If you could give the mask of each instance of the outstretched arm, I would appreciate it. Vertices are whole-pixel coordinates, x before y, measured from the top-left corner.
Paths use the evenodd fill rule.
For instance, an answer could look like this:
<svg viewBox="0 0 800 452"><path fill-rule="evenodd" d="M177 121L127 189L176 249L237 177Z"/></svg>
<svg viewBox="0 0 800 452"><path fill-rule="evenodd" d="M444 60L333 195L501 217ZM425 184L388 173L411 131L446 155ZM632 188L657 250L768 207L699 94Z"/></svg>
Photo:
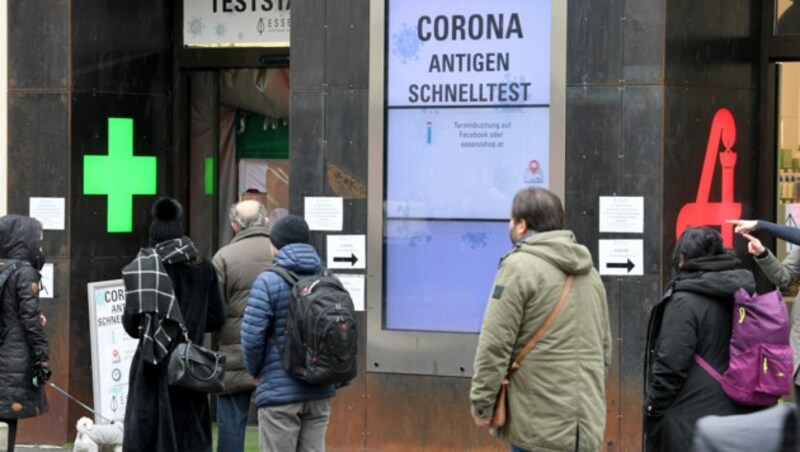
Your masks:
<svg viewBox="0 0 800 452"><path fill-rule="evenodd" d="M781 225L774 223L761 220L757 221L756 229L767 232L778 238L796 245L800 244L800 228Z"/></svg>
<svg viewBox="0 0 800 452"><path fill-rule="evenodd" d="M727 223L736 225L735 232L741 234L746 234L756 230L764 231L778 238L797 245L800 244L800 228L782 225L762 220L727 220Z"/></svg>

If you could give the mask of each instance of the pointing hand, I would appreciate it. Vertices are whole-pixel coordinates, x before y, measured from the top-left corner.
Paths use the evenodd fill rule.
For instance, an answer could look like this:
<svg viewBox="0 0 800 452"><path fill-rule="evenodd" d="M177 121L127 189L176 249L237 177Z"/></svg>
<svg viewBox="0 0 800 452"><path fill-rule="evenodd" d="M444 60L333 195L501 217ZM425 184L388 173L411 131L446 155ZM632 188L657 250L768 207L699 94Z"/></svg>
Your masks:
<svg viewBox="0 0 800 452"><path fill-rule="evenodd" d="M759 239L743 231L742 236L744 237L749 241L748 246L748 251L751 255L756 256L760 255L764 252L765 248Z"/></svg>
<svg viewBox="0 0 800 452"><path fill-rule="evenodd" d="M751 232L755 230L757 225L757 220L746 220L740 219L738 220L726 220L726 223L732 224L736 224L734 232L737 233L742 234Z"/></svg>

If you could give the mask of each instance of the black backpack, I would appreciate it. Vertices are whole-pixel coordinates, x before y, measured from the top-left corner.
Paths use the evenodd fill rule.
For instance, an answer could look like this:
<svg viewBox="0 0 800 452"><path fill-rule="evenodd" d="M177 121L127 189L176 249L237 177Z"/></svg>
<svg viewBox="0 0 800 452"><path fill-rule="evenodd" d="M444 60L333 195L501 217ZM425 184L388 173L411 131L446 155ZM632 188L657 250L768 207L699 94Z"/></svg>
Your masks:
<svg viewBox="0 0 800 452"><path fill-rule="evenodd" d="M274 266L267 270L277 274L291 285L290 305L285 333L285 346L280 352L283 368L291 375L306 382L314 384L345 384L357 375L357 344L358 338L354 306L350 296L338 280L326 268L314 275L301 277L285 268Z"/></svg>

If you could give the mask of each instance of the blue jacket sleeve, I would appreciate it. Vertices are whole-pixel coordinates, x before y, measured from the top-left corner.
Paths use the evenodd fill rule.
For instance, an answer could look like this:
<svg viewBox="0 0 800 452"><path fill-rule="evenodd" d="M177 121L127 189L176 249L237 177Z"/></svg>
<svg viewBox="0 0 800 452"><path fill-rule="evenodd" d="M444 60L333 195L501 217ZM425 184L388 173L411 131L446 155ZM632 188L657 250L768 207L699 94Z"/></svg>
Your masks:
<svg viewBox="0 0 800 452"><path fill-rule="evenodd" d="M796 245L800 245L800 228L788 226L778 225L778 224L761 220L758 219L756 229L764 231L769 233L777 238L781 239Z"/></svg>
<svg viewBox="0 0 800 452"><path fill-rule="evenodd" d="M269 294L267 273L262 273L255 281L251 290L243 318L241 332L241 342L244 365L249 374L258 377L266 359L266 353L267 337L274 315Z"/></svg>

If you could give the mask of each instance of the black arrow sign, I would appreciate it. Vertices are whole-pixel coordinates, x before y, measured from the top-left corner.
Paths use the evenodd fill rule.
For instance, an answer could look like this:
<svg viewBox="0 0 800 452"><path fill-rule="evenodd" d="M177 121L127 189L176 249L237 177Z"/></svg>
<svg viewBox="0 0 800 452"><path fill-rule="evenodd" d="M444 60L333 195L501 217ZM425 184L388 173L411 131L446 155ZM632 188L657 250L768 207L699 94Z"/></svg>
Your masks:
<svg viewBox="0 0 800 452"><path fill-rule="evenodd" d="M631 273L630 272L635 266L635 264L629 259L628 258L626 263L607 263L606 266L608 268L627 268L627 273Z"/></svg>
<svg viewBox="0 0 800 452"><path fill-rule="evenodd" d="M350 262L353 267L358 260L358 259L352 252L350 257L334 257L333 260L335 262Z"/></svg>

